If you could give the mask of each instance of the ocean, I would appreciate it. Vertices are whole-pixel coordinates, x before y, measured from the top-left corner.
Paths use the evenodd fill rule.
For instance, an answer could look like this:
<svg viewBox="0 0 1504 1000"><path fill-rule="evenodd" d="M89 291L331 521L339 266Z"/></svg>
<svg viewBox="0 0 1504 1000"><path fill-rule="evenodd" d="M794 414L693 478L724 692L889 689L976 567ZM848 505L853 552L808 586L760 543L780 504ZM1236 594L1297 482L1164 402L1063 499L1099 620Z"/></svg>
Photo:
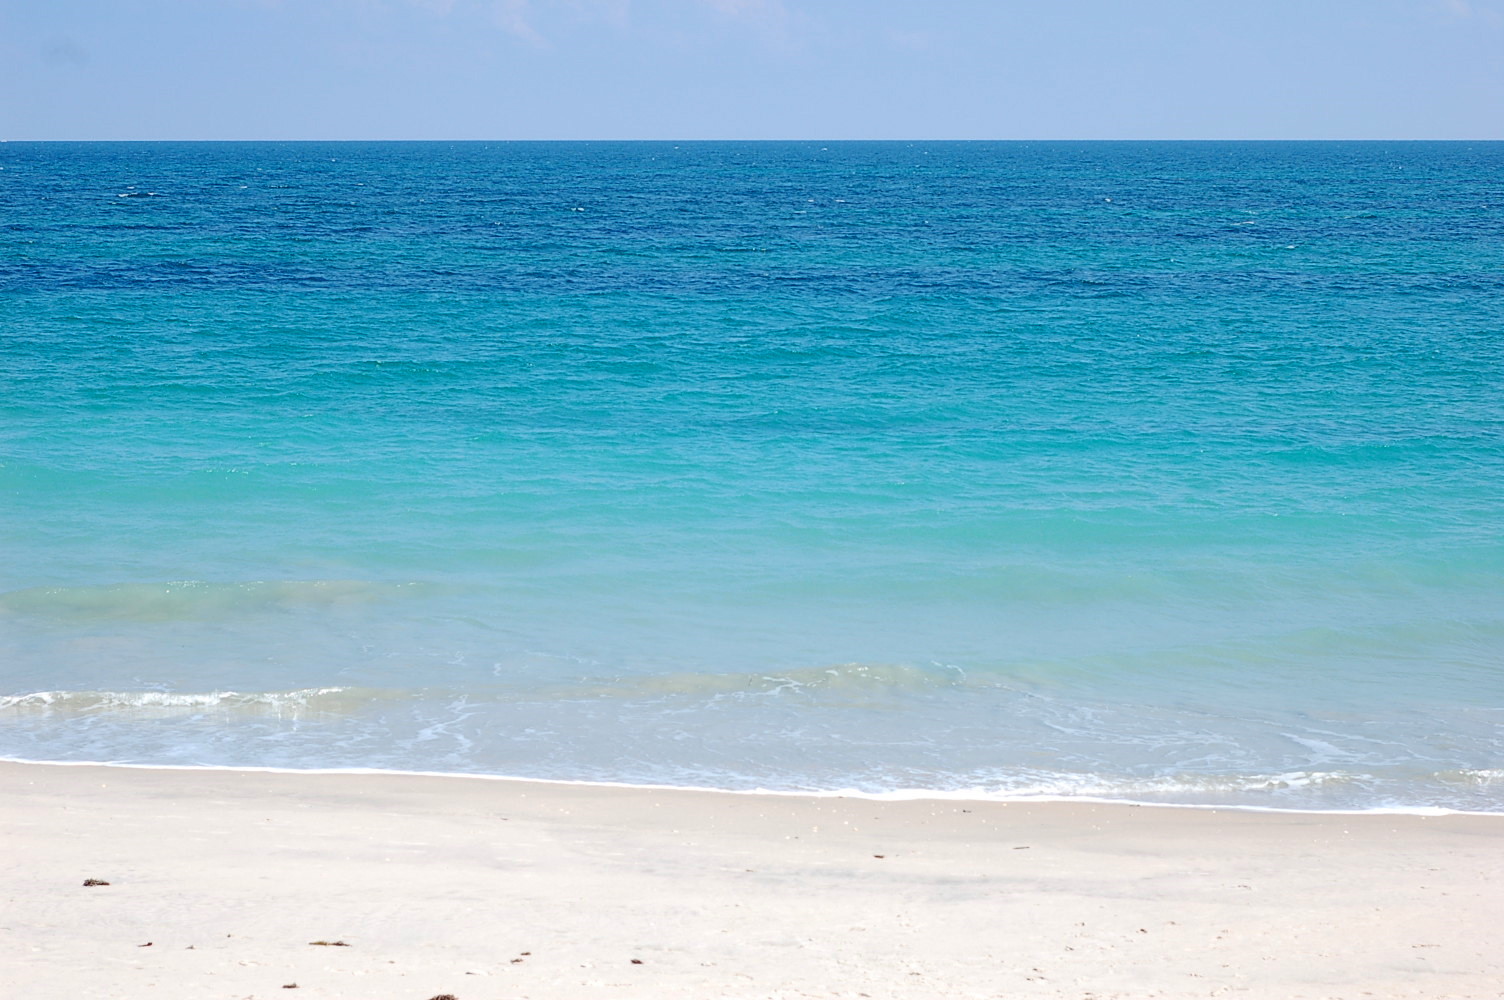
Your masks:
<svg viewBox="0 0 1504 1000"><path fill-rule="evenodd" d="M1309 810L1504 808L1504 143L760 142L689 143L8 143L0 156L0 756L25 760L440 772L749 790L1103 799Z"/></svg>

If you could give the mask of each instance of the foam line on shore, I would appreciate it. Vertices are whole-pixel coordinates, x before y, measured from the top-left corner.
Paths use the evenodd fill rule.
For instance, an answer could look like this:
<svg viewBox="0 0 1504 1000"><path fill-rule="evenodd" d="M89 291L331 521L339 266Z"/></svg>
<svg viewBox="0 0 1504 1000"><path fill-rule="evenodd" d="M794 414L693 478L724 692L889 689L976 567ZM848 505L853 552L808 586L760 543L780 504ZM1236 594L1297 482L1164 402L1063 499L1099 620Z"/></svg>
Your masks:
<svg viewBox="0 0 1504 1000"><path fill-rule="evenodd" d="M1302 809L1239 804L1179 803L1112 798L1103 796L1015 795L969 790L900 789L876 793L855 789L794 790L761 788L743 789L546 778L494 774L367 768L291 768L260 766L151 764L110 761L52 761L0 756L0 763L69 767L103 767L155 771L199 771L307 775L387 776L479 780L540 785L716 794L721 795L829 799L855 799L873 801L935 801L1021 803L1061 803L1192 810L1328 816L1386 816L1403 815L1425 817L1460 816L1504 817L1504 811L1463 810L1432 806L1378 806L1366 809Z"/></svg>

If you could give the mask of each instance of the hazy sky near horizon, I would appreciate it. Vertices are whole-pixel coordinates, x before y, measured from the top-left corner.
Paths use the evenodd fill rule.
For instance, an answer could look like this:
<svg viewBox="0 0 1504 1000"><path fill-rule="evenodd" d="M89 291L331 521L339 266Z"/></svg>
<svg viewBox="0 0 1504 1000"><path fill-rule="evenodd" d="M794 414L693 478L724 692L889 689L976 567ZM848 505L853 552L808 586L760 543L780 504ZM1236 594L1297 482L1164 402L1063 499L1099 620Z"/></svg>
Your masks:
<svg viewBox="0 0 1504 1000"><path fill-rule="evenodd" d="M455 0L0 0L0 139L76 139L1167 138L1504 138L1504 0Z"/></svg>

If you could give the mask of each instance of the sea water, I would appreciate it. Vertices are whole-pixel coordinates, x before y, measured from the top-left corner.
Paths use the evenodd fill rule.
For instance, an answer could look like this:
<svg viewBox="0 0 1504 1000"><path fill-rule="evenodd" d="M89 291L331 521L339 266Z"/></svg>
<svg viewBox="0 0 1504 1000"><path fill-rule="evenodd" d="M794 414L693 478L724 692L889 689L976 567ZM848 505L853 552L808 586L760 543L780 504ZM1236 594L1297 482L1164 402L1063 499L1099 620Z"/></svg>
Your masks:
<svg viewBox="0 0 1504 1000"><path fill-rule="evenodd" d="M1504 807L1504 143L359 143L93 144L9 142L0 160L0 755L30 760L413 770L746 789L1076 796L1311 809Z"/></svg>

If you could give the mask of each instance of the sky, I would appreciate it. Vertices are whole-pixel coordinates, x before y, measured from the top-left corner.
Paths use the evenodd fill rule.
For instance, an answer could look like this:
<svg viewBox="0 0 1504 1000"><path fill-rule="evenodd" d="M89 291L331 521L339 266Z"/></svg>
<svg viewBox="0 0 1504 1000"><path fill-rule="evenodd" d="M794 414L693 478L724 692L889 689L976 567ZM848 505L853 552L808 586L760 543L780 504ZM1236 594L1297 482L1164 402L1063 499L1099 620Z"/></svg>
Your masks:
<svg viewBox="0 0 1504 1000"><path fill-rule="evenodd" d="M0 0L0 139L1504 139L1504 0Z"/></svg>

